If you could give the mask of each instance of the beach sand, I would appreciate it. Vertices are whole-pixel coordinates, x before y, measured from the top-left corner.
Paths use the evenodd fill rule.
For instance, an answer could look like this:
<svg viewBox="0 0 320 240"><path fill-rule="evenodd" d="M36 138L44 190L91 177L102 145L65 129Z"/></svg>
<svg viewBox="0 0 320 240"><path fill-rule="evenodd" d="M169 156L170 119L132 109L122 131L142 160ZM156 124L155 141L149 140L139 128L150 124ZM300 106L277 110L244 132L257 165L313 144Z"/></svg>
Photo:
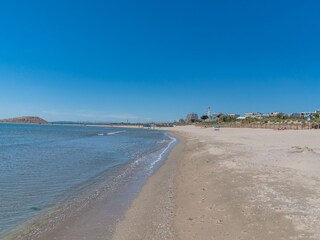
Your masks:
<svg viewBox="0 0 320 240"><path fill-rule="evenodd" d="M167 129L180 138L180 144L175 148L167 161L147 182L127 212L123 221L118 224L113 239L117 240L160 239L177 239L186 240L191 239L216 240L241 239L245 240L256 239L264 240L269 239L320 239L320 131L314 130L296 131L292 130L280 131L261 129L222 129L218 131L190 126Z"/></svg>

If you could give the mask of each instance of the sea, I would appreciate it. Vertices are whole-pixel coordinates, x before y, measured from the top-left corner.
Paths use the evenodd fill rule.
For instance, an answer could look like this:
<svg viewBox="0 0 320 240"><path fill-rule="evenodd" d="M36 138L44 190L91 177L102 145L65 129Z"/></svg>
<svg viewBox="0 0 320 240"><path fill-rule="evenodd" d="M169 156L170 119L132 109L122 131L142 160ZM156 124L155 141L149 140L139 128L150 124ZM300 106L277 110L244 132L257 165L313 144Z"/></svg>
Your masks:
<svg viewBox="0 0 320 240"><path fill-rule="evenodd" d="M123 191L131 193L138 192L143 184L162 164L178 140L164 131L145 129L121 128L93 126L45 125L10 124L0 124L0 239L8 239L12 236L22 236L26 234L31 239L47 230L53 228L59 224L59 220L65 221L66 216L72 216L72 212L83 208L106 196ZM129 197L121 195L128 205L133 197L132 193ZM32 226L37 226L37 229L32 229Z"/></svg>

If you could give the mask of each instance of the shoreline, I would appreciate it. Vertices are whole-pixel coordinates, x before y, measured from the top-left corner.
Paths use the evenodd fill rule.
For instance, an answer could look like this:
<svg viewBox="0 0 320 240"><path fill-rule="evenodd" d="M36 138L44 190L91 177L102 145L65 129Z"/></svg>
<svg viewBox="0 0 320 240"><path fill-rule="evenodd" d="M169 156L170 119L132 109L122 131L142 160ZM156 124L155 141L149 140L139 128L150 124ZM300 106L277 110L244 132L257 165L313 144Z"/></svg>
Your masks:
<svg viewBox="0 0 320 240"><path fill-rule="evenodd" d="M83 238L92 239L133 240L149 239L158 240L166 239L171 240L228 240L241 239L245 240L304 239L320 239L320 165L320 135L315 131L297 131L293 130L277 131L262 129L223 129L219 131L191 126L186 127L164 128L160 129L168 132L180 141L172 150L161 165L141 186L138 191L134 192L122 217L117 219L114 225L107 223L105 216L118 208L106 208L107 201L101 201L83 215L75 218L65 226L56 229L48 235L38 238L43 240L52 239L70 240ZM111 232L105 231L106 227L113 227Z"/></svg>
<svg viewBox="0 0 320 240"><path fill-rule="evenodd" d="M117 225L113 240L164 239L190 240L197 239L233 240L238 239L252 240L297 239L319 239L320 235L320 173L320 135L315 131L277 131L261 129L224 129L217 131L210 129L203 129L191 126L168 129L171 133L179 136L180 144L173 150L168 159L156 173L150 177L128 210L123 220Z"/></svg>
<svg viewBox="0 0 320 240"><path fill-rule="evenodd" d="M108 174L102 173L96 176L103 181L88 188L88 194L82 193L78 196L70 198L71 200L47 210L24 224L18 226L12 231L5 235L5 239L45 239L80 239L86 237L89 239L111 239L112 234L115 226L120 220L145 183L149 176L156 172L166 159L168 155L174 147L176 139L171 137L168 133L162 133L171 139L166 147L142 156L135 161L124 165L115 166L116 169L108 169Z"/></svg>
<svg viewBox="0 0 320 240"><path fill-rule="evenodd" d="M116 227L112 240L123 240L128 239L132 240L151 239L162 239L171 240L175 239L175 230L173 223L176 208L174 200L176 189L175 181L177 168L180 159L184 157L183 153L185 145L185 140L183 135L171 131L169 132L179 140L179 142L171 152L162 166L151 176L149 178L142 188L138 195L134 200L127 211L124 218Z"/></svg>

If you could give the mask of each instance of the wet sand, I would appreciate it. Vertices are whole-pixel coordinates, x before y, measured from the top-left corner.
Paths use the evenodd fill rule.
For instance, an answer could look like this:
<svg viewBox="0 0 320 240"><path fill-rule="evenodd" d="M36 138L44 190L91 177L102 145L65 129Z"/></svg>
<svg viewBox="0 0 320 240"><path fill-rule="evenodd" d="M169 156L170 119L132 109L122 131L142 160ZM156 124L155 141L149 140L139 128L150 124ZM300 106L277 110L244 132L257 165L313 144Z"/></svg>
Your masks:
<svg viewBox="0 0 320 240"><path fill-rule="evenodd" d="M114 240L121 240L128 239L132 240L145 239L175 239L175 235L173 221L175 213L175 194L176 190L175 179L178 168L178 161L184 157L184 153L185 141L181 134L174 133L179 140L179 144L173 149L165 163L155 174L150 177L140 192L137 198L133 202L126 214L124 220L117 225L115 233L113 237Z"/></svg>
<svg viewBox="0 0 320 240"><path fill-rule="evenodd" d="M214 239L218 240L239 239L247 240L254 239L266 240L285 239L320 239L320 132L315 130L305 131L278 131L262 129L223 129L217 131L190 126L169 129L180 138L181 142L174 150L164 165L148 181L127 212L125 218L117 225L113 240L164 239L177 239L181 240L196 239Z"/></svg>

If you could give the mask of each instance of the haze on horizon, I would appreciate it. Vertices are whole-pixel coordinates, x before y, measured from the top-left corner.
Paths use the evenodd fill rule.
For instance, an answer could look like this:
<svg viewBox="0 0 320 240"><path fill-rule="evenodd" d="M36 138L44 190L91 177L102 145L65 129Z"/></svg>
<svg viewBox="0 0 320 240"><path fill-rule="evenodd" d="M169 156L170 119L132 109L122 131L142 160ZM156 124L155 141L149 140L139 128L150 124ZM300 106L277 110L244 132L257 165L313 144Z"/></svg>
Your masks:
<svg viewBox="0 0 320 240"><path fill-rule="evenodd" d="M287 112L312 111L320 107L318 100L320 84L320 48L319 1L288 1L229 1L104 1L20 1L1 1L0 9L0 118L6 118L27 115L36 115L51 121L62 120L85 121L168 121L183 117L189 112L203 113L209 105L214 112L241 113L248 111L270 112L275 111Z"/></svg>

